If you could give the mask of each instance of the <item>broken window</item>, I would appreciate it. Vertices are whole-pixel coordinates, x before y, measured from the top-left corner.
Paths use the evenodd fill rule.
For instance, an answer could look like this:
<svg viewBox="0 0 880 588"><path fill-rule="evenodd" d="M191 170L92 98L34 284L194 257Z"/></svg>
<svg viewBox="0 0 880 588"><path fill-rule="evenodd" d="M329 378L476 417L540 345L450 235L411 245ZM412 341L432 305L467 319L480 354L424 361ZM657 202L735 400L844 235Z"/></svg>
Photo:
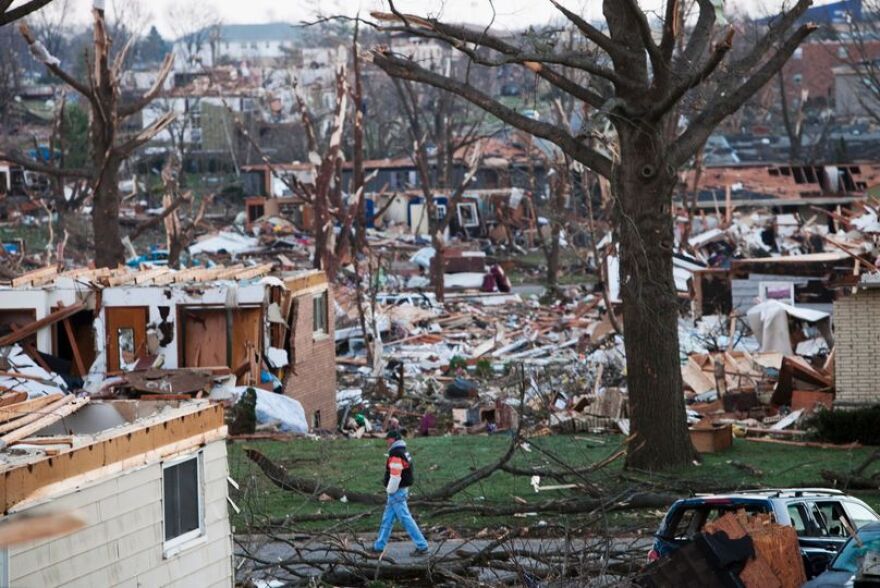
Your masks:
<svg viewBox="0 0 880 588"><path fill-rule="evenodd" d="M116 338L120 356L127 364L134 360L135 348L135 340L134 329L130 327L121 327L117 329Z"/></svg>
<svg viewBox="0 0 880 588"><path fill-rule="evenodd" d="M314 429L319 429L321 426L321 415L320 410L317 410L313 412L312 427Z"/></svg>
<svg viewBox="0 0 880 588"><path fill-rule="evenodd" d="M808 513L806 505L801 503L792 503L787 506L787 510L793 526L796 532L799 537L822 537L827 535L827 530L820 526L823 522L819 519L811 519Z"/></svg>
<svg viewBox="0 0 880 588"><path fill-rule="evenodd" d="M165 552L166 556L178 550L183 544L204 534L203 491L201 480L201 465L202 453L163 465L163 495Z"/></svg>
<svg viewBox="0 0 880 588"><path fill-rule="evenodd" d="M327 333L328 313L328 292L326 290L313 298L313 333Z"/></svg>
<svg viewBox="0 0 880 588"><path fill-rule="evenodd" d="M829 536L836 537L847 537L847 532L841 519L847 519L847 516L841 504L835 501L817 502L814 508L818 509L818 514L821 515L822 520Z"/></svg>

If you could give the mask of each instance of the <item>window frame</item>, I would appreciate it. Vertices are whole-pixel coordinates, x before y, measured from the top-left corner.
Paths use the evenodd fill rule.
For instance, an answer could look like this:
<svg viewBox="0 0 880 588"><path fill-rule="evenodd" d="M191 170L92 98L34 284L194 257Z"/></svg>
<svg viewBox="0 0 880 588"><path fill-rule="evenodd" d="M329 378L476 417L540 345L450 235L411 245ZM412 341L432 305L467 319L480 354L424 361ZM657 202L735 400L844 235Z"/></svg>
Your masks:
<svg viewBox="0 0 880 588"><path fill-rule="evenodd" d="M313 336L324 336L329 334L329 294L328 290L324 290L312 297ZM322 324L318 324L318 318L319 314L322 316ZM319 313L319 304L323 307Z"/></svg>
<svg viewBox="0 0 880 588"><path fill-rule="evenodd" d="M197 544L204 542L206 535L205 504L204 453L202 449L198 451L162 462L162 522L163 558L167 559L172 557L184 550ZM165 474L166 470L180 465L193 459L197 461L196 471L197 481L198 521L199 527L170 539L165 539L166 520L165 509L166 504L165 489Z"/></svg>

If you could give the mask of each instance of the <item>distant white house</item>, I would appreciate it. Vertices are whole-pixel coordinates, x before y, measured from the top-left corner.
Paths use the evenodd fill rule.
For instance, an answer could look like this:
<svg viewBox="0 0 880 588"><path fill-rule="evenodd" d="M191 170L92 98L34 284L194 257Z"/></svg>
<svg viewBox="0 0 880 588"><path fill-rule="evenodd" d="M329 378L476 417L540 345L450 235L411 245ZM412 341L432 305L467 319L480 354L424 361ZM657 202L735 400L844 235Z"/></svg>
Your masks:
<svg viewBox="0 0 880 588"><path fill-rule="evenodd" d="M290 24L282 22L260 24L236 24L222 25L182 37L174 42L173 49L176 58L175 67L177 71L196 71L212 67L221 62L259 61L284 57L291 51L298 36L297 30Z"/></svg>

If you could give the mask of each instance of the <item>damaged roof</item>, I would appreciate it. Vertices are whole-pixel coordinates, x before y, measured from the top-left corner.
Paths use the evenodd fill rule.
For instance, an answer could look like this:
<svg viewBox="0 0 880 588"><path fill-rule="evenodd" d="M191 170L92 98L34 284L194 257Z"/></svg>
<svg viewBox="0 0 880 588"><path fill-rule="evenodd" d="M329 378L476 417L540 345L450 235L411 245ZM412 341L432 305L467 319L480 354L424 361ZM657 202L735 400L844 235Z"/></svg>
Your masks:
<svg viewBox="0 0 880 588"><path fill-rule="evenodd" d="M30 271L18 277L0 282L0 287L28 289L62 285L59 280L68 280L99 289L108 287L129 286L158 286L219 281L242 281L265 277L272 272L273 263L266 263L252 266L238 264L229 266L219 265L210 268L198 267L176 270L166 267L159 267L144 269L135 269L124 267L114 269L104 268L93 269L85 268L62 271L55 265L48 266ZM309 285L326 282L326 276L319 270L303 270L296 272L288 273L278 276L288 288L303 281Z"/></svg>

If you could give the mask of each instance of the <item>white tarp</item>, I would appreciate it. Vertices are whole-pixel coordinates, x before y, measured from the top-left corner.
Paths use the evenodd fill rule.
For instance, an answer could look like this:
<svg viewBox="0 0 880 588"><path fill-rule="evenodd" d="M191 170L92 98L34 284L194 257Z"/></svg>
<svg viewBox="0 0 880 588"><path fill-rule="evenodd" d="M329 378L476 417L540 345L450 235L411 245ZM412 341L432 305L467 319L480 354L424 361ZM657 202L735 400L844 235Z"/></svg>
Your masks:
<svg viewBox="0 0 880 588"><path fill-rule="evenodd" d="M260 244L258 239L231 232L221 232L214 235L209 236L192 245L188 249L190 255L195 255L201 253L218 253L224 251L233 254L239 254L261 250Z"/></svg>
<svg viewBox="0 0 880 588"><path fill-rule="evenodd" d="M264 425L278 423L278 429L283 432L302 434L308 434L308 426L304 410L300 402L285 395L264 390L254 387L257 395L257 403L255 409L257 424ZM216 400L232 399L235 403L248 388L246 385L232 388L214 388L209 397Z"/></svg>
<svg viewBox="0 0 880 588"><path fill-rule="evenodd" d="M747 313L746 319L752 331L759 343L761 352L777 352L786 355L793 355L788 324L789 316L809 322L817 322L828 318L830 314L812 309L799 308L773 300L769 300L753 306Z"/></svg>

